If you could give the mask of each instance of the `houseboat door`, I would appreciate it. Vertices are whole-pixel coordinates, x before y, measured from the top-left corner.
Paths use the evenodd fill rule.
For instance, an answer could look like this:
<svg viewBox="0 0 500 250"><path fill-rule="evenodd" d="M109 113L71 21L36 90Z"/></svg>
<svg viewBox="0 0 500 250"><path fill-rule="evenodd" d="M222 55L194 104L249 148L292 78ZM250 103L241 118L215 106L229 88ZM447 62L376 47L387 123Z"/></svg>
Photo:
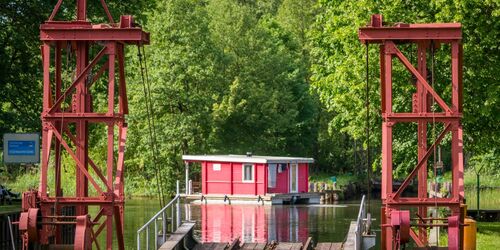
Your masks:
<svg viewBox="0 0 500 250"><path fill-rule="evenodd" d="M298 165L295 163L291 163L290 166L289 177L290 189L290 193L297 193L298 191Z"/></svg>

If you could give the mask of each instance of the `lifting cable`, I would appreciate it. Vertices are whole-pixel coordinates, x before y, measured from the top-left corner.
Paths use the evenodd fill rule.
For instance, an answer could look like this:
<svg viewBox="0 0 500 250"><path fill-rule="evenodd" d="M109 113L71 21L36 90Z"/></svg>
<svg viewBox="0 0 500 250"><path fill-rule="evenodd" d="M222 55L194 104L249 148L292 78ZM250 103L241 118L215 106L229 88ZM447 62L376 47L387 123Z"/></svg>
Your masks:
<svg viewBox="0 0 500 250"><path fill-rule="evenodd" d="M142 50L142 54L144 58L145 77L148 95L150 110L151 117L151 121L153 136L153 141L155 148L156 153L154 154L157 156L159 155L158 144L156 139L157 137L155 121L155 117L156 117L152 100L151 95L151 85L149 81L149 73L147 63L147 59L146 52L144 46L141 46ZM159 177L161 185L160 183L160 185L162 192L164 205L166 204L165 200L165 196L164 185L166 181L163 176L163 173L161 172L159 166L158 168ZM158 159L157 161L157 166L158 164Z"/></svg>
<svg viewBox="0 0 500 250"><path fill-rule="evenodd" d="M365 98L366 98L365 102L366 110L366 135L367 151L366 155L367 167L367 201L368 199L367 205L368 211L370 214L371 210L370 208L371 192L371 179L372 171L371 167L370 150L370 120L369 122L370 117L369 108L370 108L369 93L370 90L369 85L369 44L367 41L366 46L366 94Z"/></svg>
<svg viewBox="0 0 500 250"><path fill-rule="evenodd" d="M143 63L143 53L145 62L146 60L144 48L143 46L138 45L137 50L138 48L139 67L140 65L141 76L145 101L147 117L148 119L148 128L149 136L150 148L152 155L152 161L154 168L157 185L158 198L160 203L160 207L163 208L165 203L164 202L164 194L161 182L163 178L161 178L161 172L158 166L155 125L154 124L154 119L153 108L151 99L150 86L148 79L147 70L147 66L146 62ZM141 46L143 51L141 53Z"/></svg>
<svg viewBox="0 0 500 250"><path fill-rule="evenodd" d="M434 185L434 195L435 205L434 209L436 214L435 213L436 217L438 212L437 198L438 184L437 182L436 149L439 145L435 145L433 149L433 163ZM435 78L434 74L435 62L435 51L434 42L435 41L431 40L431 86L434 91L435 87ZM433 95L432 100L431 108L432 110L432 131L433 143L436 143L436 131L435 108L435 99ZM436 233L436 245L439 246L439 231L435 229Z"/></svg>

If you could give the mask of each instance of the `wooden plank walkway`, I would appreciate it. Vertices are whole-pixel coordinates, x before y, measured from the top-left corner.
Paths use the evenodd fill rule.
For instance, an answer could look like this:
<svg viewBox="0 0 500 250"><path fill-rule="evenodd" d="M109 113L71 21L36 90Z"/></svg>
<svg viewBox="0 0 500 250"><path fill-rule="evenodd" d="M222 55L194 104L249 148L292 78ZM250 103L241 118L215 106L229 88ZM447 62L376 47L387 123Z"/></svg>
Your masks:
<svg viewBox="0 0 500 250"><path fill-rule="evenodd" d="M247 243L243 244L240 248L241 249L250 250L254 250L265 249L265 248L267 244L265 243Z"/></svg>
<svg viewBox="0 0 500 250"><path fill-rule="evenodd" d="M179 250L184 249L207 250L236 250L240 249L245 250L306 250L313 249L312 244L312 239L310 236L304 245L300 242L277 242L273 241L265 243L246 243L240 244L239 237L232 242L219 243L219 242L192 243L195 242L192 238L191 240L194 223L183 223L168 239L159 249L162 250ZM325 243L318 243L314 249L323 250L338 250L342 249L342 243L334 243L329 242Z"/></svg>
<svg viewBox="0 0 500 250"><path fill-rule="evenodd" d="M298 243L284 242L280 242L276 247L275 249L280 250L298 250L302 249L302 243Z"/></svg>
<svg viewBox="0 0 500 250"><path fill-rule="evenodd" d="M318 243L315 249L318 250L338 250L342 249L342 243L337 243L328 242L324 243Z"/></svg>
<svg viewBox="0 0 500 250"><path fill-rule="evenodd" d="M343 246L346 249L355 249L356 245L355 243L356 241L356 221L351 221L349 229L347 236L347 238Z"/></svg>
<svg viewBox="0 0 500 250"><path fill-rule="evenodd" d="M227 243L204 243L202 244L198 244L193 248L196 250L204 249L205 250L223 250L228 248L229 246L229 244Z"/></svg>
<svg viewBox="0 0 500 250"><path fill-rule="evenodd" d="M192 232L195 225L195 223L187 222L181 225L167 240L159 249L162 250L180 249L184 249L185 246L187 242L184 241L189 240L192 236Z"/></svg>
<svg viewBox="0 0 500 250"><path fill-rule="evenodd" d="M239 239L236 245L234 241L232 244L226 243L215 243L211 242L201 243L195 246L194 250L234 250L238 249L247 250L305 250L309 249L326 250L342 250L342 243L338 242L328 242L318 243L316 247L312 248L309 244L304 245L299 242L281 242L257 243L245 243L240 246Z"/></svg>

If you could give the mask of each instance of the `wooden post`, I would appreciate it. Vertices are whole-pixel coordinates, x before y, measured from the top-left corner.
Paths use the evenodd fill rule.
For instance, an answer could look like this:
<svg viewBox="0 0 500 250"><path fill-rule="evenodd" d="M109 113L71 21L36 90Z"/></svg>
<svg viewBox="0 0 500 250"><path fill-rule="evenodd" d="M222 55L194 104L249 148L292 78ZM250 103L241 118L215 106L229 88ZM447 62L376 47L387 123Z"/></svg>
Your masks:
<svg viewBox="0 0 500 250"><path fill-rule="evenodd" d="M185 161L185 190L186 188L185 192L187 196L188 195L192 193L191 192L189 184L189 162Z"/></svg>
<svg viewBox="0 0 500 250"><path fill-rule="evenodd" d="M234 176L233 169L233 162L231 162L230 165L230 194L233 195L234 193L233 181L234 177L233 174Z"/></svg>
<svg viewBox="0 0 500 250"><path fill-rule="evenodd" d="M253 177L254 181L254 185L255 189L254 188L254 193L256 196L258 192L257 191L257 169L259 165L260 164L255 164L254 167L254 174L253 172L254 176Z"/></svg>

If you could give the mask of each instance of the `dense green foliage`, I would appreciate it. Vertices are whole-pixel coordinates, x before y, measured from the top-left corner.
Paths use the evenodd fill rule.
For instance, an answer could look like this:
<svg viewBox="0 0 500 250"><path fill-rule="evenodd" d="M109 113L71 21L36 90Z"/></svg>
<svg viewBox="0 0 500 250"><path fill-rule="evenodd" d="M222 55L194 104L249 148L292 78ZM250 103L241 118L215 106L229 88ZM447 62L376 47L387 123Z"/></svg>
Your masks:
<svg viewBox="0 0 500 250"><path fill-rule="evenodd" d="M464 34L464 139L467 164L491 175L498 175L500 125L500 86L498 73L500 69L500 7L497 1L469 0L398 1L284 0L179 0L157 1L136 0L132 1L108 1L116 20L120 12L134 14L138 23L151 33L151 45L146 47L142 59L148 66L145 76L150 85L151 113L146 112L149 99L144 87L137 47L127 48L127 71L130 112L126 162L127 188L141 190L149 194L155 193L156 166L161 169L160 177L170 191L183 172L182 154L239 154L250 151L256 154L307 156L316 158L316 163L312 171L338 175L344 173L363 175L366 169L365 46L358 41L356 29L366 24L372 13L382 13L387 22L462 22ZM37 26L46 19L56 1L29 0L25 1L1 1L0 6L0 43L0 87L0 133L40 131L39 115L41 108L41 67ZM374 170L380 166L380 106L378 82L378 48L371 46L369 52L371 148ZM416 164L416 125L398 126L394 133L396 174L401 176ZM394 108L398 111L411 109L411 94L415 91L409 74L399 65L394 66ZM436 89L447 97L449 93L448 47L444 46L436 52ZM98 163L104 163L105 138L92 140L91 150ZM97 1L90 3L89 15L93 22L106 21ZM67 19L73 16L74 1L64 1L61 12L55 19ZM157 152L152 152L149 131L153 126L149 116L153 117ZM449 161L449 138L445 138L443 149L445 164ZM97 97L105 97L106 89L95 89ZM441 129L429 127L430 139ZM401 47L403 53L414 52L415 47ZM91 135L102 134L102 129L92 128ZM13 167L8 172L14 175Z"/></svg>
<svg viewBox="0 0 500 250"><path fill-rule="evenodd" d="M326 108L335 114L330 124L331 129L347 133L354 138L360 138L365 141L364 124L366 113L364 109L365 67L365 46L360 45L357 38L357 29L368 21L368 16L372 13L382 13L387 23L404 22L408 23L421 22L461 22L463 26L464 62L464 141L466 158L473 157L484 159L481 155L487 154L491 163L481 163L481 165L489 164L492 171L498 171L498 150L499 142L498 137L500 129L499 102L500 87L498 78L500 47L497 41L500 37L500 7L497 1L384 1L380 2L366 1L319 1L319 13L313 28L310 33L312 45L312 82ZM396 166L396 174L400 176L416 164L416 125L398 125L394 132L394 159ZM378 48L372 45L369 52L370 60L370 109L373 132L370 139L376 147L380 145L380 106L378 82ZM411 111L411 95L416 90L410 83L411 77L399 63L394 63L394 111ZM450 90L445 87L450 85L449 51L449 46L443 46L436 51L435 79L437 91L449 99ZM445 160L449 155L449 138L445 138L443 151ZM415 53L415 47L400 46L404 54ZM441 129L438 125L435 130L429 126L429 138L433 138ZM381 161L374 161L375 168Z"/></svg>

